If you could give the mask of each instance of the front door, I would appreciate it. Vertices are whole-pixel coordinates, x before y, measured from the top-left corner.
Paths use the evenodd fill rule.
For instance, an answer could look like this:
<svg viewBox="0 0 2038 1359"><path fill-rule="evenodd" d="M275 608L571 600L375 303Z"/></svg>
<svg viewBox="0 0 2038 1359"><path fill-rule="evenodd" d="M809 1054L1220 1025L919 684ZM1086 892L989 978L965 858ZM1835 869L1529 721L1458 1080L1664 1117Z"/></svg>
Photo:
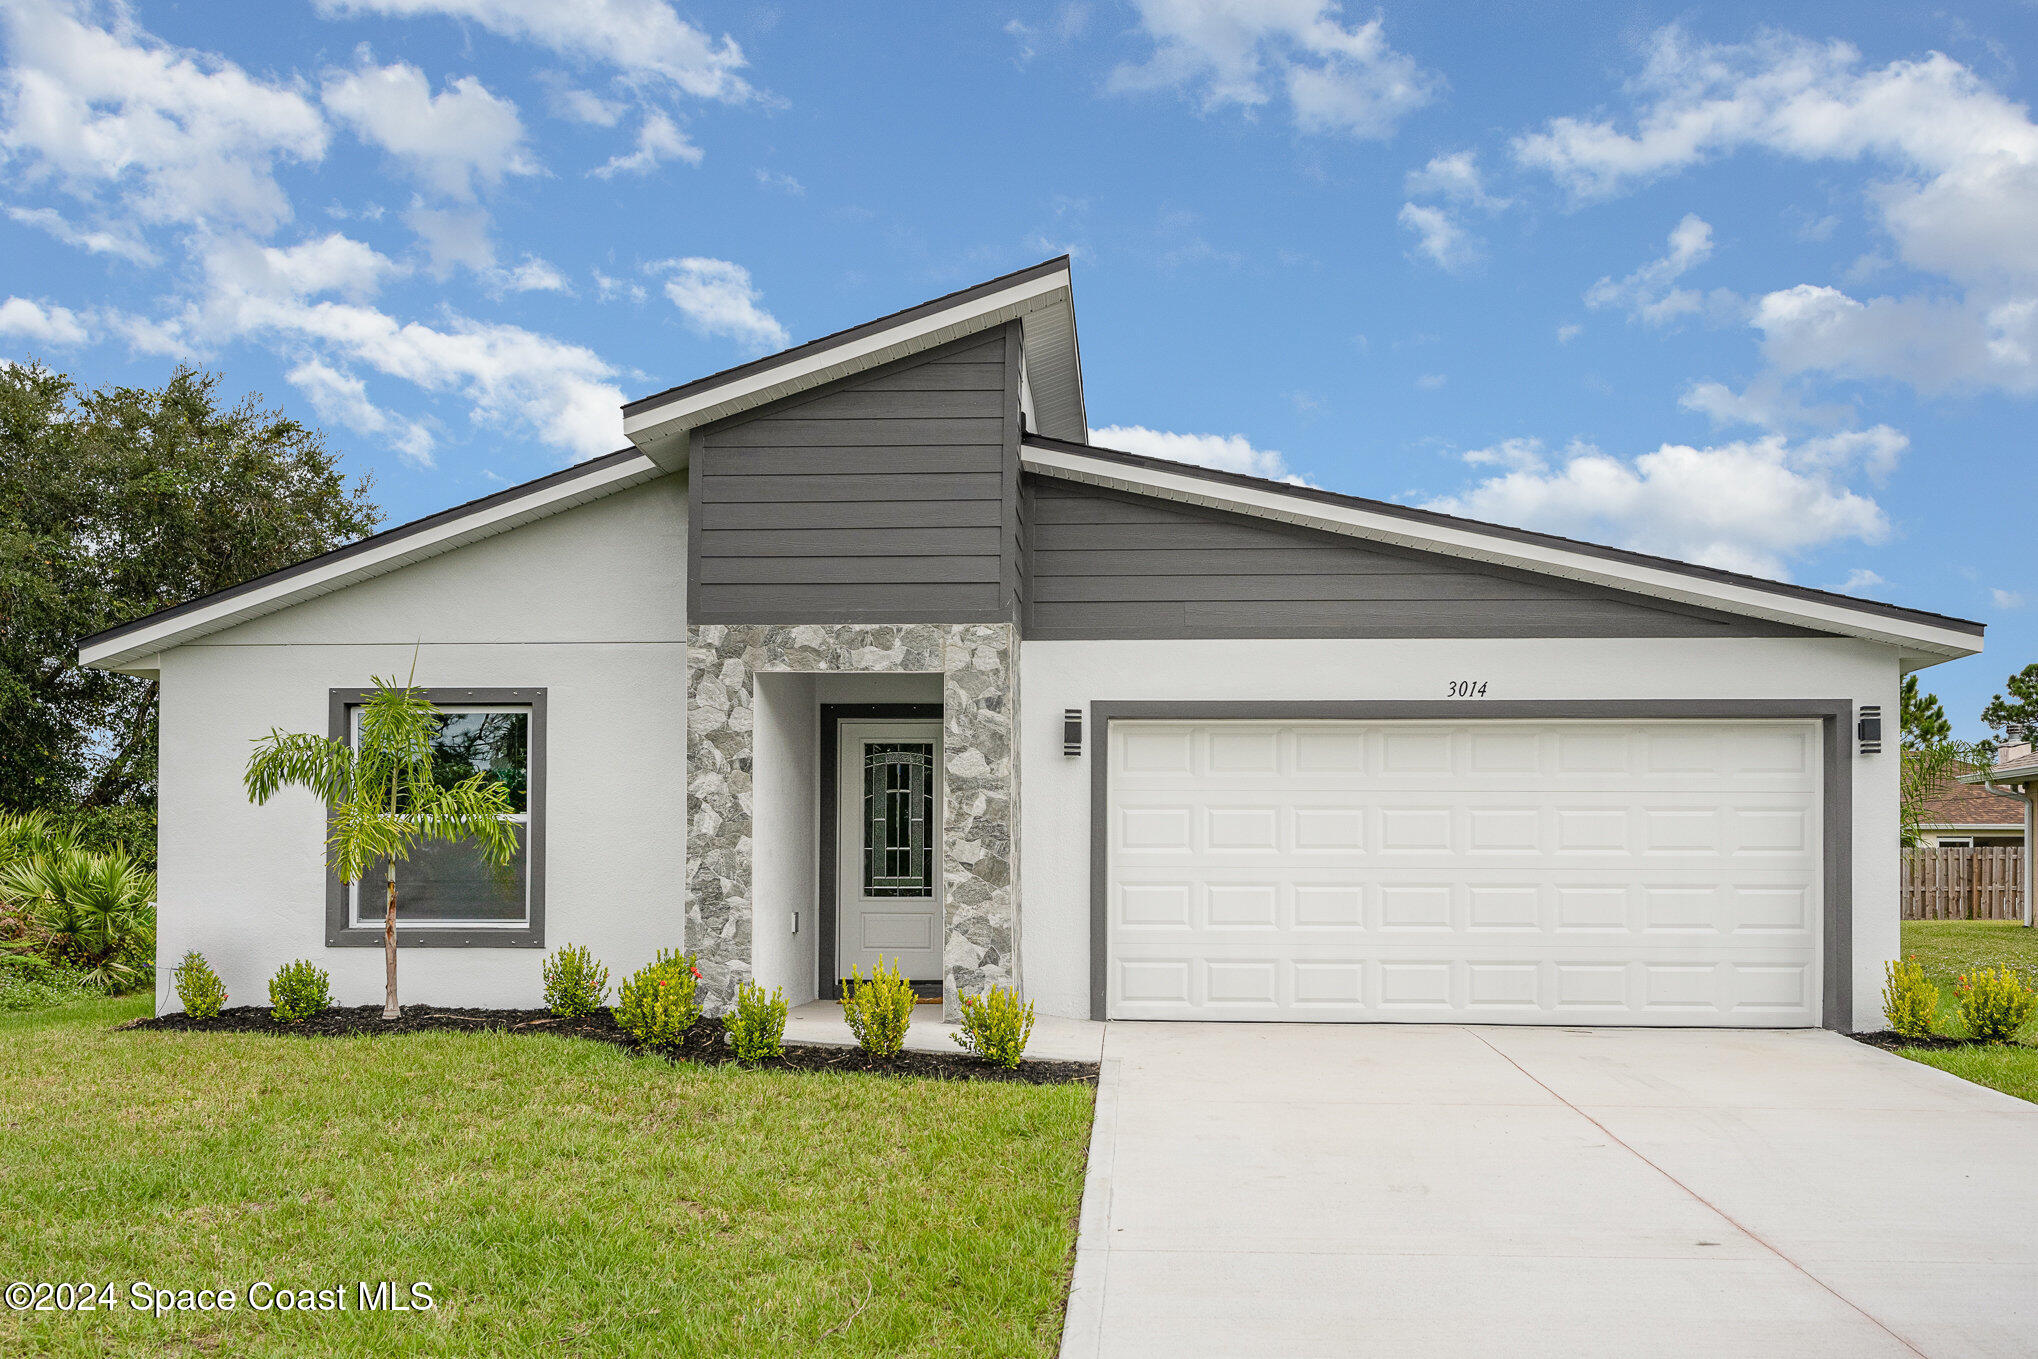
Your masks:
<svg viewBox="0 0 2038 1359"><path fill-rule="evenodd" d="M941 835L941 725L939 721L843 721L839 728L837 784L837 977L848 977L855 967L868 974L881 958L895 963L911 981L939 984L942 973Z"/></svg>

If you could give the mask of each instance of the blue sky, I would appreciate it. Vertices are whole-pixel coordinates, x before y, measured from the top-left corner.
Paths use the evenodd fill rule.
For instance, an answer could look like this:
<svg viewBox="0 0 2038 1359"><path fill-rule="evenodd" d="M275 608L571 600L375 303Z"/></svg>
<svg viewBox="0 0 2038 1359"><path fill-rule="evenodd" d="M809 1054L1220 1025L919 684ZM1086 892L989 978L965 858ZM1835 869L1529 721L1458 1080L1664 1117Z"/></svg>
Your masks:
<svg viewBox="0 0 2038 1359"><path fill-rule="evenodd" d="M1103 442L1651 550L1988 621L1989 654L1928 672L1963 735L2005 674L2038 656L2032 516L2038 366L2038 5L1791 6L1648 6L1341 7L1323 0L1138 0L1134 3L746 5L629 0L270 0L262 4L0 0L0 356L36 355L91 382L158 382L183 357L322 426L397 522L620 445L619 402L1066 250L1074 255L1093 438Z"/></svg>

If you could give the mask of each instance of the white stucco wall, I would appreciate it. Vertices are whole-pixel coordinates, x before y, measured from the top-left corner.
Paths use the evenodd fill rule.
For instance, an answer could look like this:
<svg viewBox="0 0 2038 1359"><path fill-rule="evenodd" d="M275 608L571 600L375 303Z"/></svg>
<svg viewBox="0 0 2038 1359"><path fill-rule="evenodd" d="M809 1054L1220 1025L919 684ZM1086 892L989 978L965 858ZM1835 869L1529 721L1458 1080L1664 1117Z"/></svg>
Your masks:
<svg viewBox="0 0 2038 1359"><path fill-rule="evenodd" d="M1449 679L1484 678L1490 700L1633 699L1845 699L1897 711L1899 656L1886 646L1840 639L1582 639L1190 641L1026 641L1022 646L1020 731L1025 770L1020 838L1023 985L1043 1013L1084 1017L1089 1013L1091 761L1100 757L1094 731L1080 759L1061 754L1062 711L1101 701L1442 700ZM1879 756L1850 755L1853 777L1854 1027L1878 1028L1882 963L1899 952L1897 755L1891 742Z"/></svg>
<svg viewBox="0 0 2038 1359"><path fill-rule="evenodd" d="M324 813L310 794L287 792L260 808L248 804L240 781L252 740L271 730L326 732L329 690L408 671L418 639L417 682L432 687L544 687L548 692L545 949L414 948L401 953L400 984L405 1002L495 1006L540 1004L542 955L562 943L587 944L619 980L661 948L683 946L686 794L684 772L685 477L652 482L182 646L161 657L159 1009L177 1006L168 970L193 947L219 970L235 1004L267 1004L267 980L283 962L308 957L331 972L336 1004L378 1003L383 990L380 948L325 948Z"/></svg>

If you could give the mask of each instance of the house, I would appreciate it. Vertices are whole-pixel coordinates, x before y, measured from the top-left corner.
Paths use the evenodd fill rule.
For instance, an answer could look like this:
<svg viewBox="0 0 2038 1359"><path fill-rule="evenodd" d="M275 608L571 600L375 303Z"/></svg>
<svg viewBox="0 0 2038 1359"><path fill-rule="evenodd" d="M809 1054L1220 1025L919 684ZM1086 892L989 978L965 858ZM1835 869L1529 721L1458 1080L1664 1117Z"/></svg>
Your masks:
<svg viewBox="0 0 2038 1359"><path fill-rule="evenodd" d="M2025 844L2025 821L2028 805L2022 797L1976 782L1950 779L1926 798L1919 814L1918 839L1922 847L2015 847ZM1998 759L2011 760L2019 753L2029 754L2029 747L2005 747Z"/></svg>
<svg viewBox="0 0 2038 1359"><path fill-rule="evenodd" d="M1961 776L1960 782L1970 785L2017 810L2020 823L2016 839L2000 838L1987 843L2010 843L2028 846L2038 843L2038 751L2029 740L1997 747L1993 766L1988 770ZM2028 847L2022 858L2022 883L2023 923L2029 927L2034 922L2034 882L2032 856ZM1978 836L1973 843L1983 844Z"/></svg>
<svg viewBox="0 0 2038 1359"><path fill-rule="evenodd" d="M406 867L405 996L450 1005L535 1005L541 949L583 943L620 972L683 943L716 1003L747 977L809 1000L882 954L946 997L1012 983L1048 1014L1122 1018L1869 1027L1882 965L1897 952L1897 751L1879 738L1906 672L1980 650L1981 624L1579 541L1091 446L1068 260L1056 259L628 404L625 448L85 640L84 663L161 679L161 960L201 949L243 1002L287 959L317 959L345 1005L380 997L379 911L322 867L322 811L307 795L250 807L240 783L251 740L274 728L347 734L362 685L410 666L449 713L447 752L497 768L517 785L525 853L506 884L451 848Z"/></svg>

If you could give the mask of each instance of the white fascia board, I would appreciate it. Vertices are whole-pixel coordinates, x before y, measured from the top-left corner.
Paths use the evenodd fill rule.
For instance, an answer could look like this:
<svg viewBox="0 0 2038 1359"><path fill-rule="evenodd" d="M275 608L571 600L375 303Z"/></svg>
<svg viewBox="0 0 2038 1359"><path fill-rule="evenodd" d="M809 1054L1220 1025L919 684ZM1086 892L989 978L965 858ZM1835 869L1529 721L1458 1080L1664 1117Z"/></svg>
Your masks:
<svg viewBox="0 0 2038 1359"><path fill-rule="evenodd" d="M648 458L640 455L586 476L566 478L487 506L307 570L292 572L272 581L226 592L209 604L79 649L80 664L99 669L141 673L133 667L145 658L153 670L157 653L302 601L390 571L666 474Z"/></svg>
<svg viewBox="0 0 2038 1359"><path fill-rule="evenodd" d="M1480 532L1477 528L1423 523L1354 506L1336 505L1259 488L1221 484L1190 474L1134 466L1031 443L1023 443L1022 467L1036 473L1205 506L1574 580L1711 609L1855 636L1944 660L1980 653L1982 643L1972 635L1735 583L1715 581L1670 570Z"/></svg>
<svg viewBox="0 0 2038 1359"><path fill-rule="evenodd" d="M991 327L1068 298L1071 285L1066 271L1055 271L799 358L698 391L675 396L672 400L625 417L624 428L628 441L656 457L662 466L683 466L689 453L682 436L686 431Z"/></svg>

